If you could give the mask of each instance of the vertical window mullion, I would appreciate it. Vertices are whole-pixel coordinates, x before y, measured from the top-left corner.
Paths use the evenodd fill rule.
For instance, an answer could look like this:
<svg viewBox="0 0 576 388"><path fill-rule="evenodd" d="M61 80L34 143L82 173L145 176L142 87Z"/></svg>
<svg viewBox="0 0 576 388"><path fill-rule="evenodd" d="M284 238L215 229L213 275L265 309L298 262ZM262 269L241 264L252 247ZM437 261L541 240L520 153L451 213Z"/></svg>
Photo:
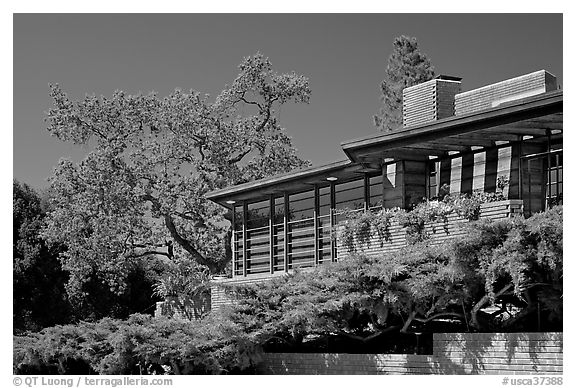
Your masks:
<svg viewBox="0 0 576 388"><path fill-rule="evenodd" d="M367 173L365 173L364 176L364 209L365 211L369 209L370 207L370 179Z"/></svg>
<svg viewBox="0 0 576 388"><path fill-rule="evenodd" d="M270 194L269 201L269 256L270 264L269 262L270 273L273 274L274 272L274 221L275 215L274 196Z"/></svg>
<svg viewBox="0 0 576 388"><path fill-rule="evenodd" d="M243 202L243 222L242 226L243 232L243 276L247 276L247 269L248 261L247 257L248 253L247 248L247 233L248 207L247 202Z"/></svg>
<svg viewBox="0 0 576 388"><path fill-rule="evenodd" d="M314 184L314 258L315 266L319 266L319 236L318 232L319 228L319 209L320 205L319 190L318 186Z"/></svg>
<svg viewBox="0 0 576 388"><path fill-rule="evenodd" d="M331 236L335 226L334 219L334 210L336 206L335 189L335 183L331 181L330 186L330 226ZM330 238L331 256L331 260L333 263L336 259L336 245L334 240L332 237Z"/></svg>
<svg viewBox="0 0 576 388"><path fill-rule="evenodd" d="M289 265L289 238L288 229L289 223L288 225L289 209L289 197L288 193L284 193L284 271L288 273Z"/></svg>
<svg viewBox="0 0 576 388"><path fill-rule="evenodd" d="M237 255L236 251L237 247L236 238L236 206L232 204L232 239L231 243L232 249L232 276L234 277L236 276L237 266Z"/></svg>

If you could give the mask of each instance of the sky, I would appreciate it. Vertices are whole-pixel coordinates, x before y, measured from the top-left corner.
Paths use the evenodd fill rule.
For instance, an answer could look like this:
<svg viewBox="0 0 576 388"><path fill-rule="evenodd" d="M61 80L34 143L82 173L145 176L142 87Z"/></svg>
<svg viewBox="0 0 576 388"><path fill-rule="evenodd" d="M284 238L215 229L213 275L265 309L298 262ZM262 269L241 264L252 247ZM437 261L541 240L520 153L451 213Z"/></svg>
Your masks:
<svg viewBox="0 0 576 388"><path fill-rule="evenodd" d="M73 101L81 99L87 94L110 96L116 89L131 94L155 91L162 97L175 89L194 90L215 96L238 75L237 66L244 57L259 52L268 57L277 72L295 72L309 78L312 92L310 104L286 104L280 110L280 122L290 136L301 157L319 165L346 158L339 145L343 141L376 133L371 117L380 110L379 89L395 36L404 35L417 37L420 49L432 60L436 73L462 77L463 90L469 90L506 79L543 69L553 73L563 86L563 18L561 14L15 14L13 18L13 177L36 188L46 187L53 168L62 157L80 161L88 150L56 140L46 131L45 112L51 108L48 83L59 83Z"/></svg>

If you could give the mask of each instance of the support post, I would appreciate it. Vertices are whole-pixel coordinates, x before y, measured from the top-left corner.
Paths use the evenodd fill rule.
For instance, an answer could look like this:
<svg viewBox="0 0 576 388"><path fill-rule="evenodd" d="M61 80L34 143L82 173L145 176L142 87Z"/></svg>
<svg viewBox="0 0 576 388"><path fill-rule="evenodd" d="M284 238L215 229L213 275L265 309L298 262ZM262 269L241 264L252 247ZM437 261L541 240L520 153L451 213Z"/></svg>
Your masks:
<svg viewBox="0 0 576 388"><path fill-rule="evenodd" d="M232 205L232 224L231 228L232 232L231 245L232 249L232 276L236 278L237 264L237 255L236 251L237 247L236 242L236 228L235 230L236 224L236 206Z"/></svg>
<svg viewBox="0 0 576 388"><path fill-rule="evenodd" d="M319 237L318 233L319 227L319 218L318 220L319 212L319 190L318 185L314 185L314 255L315 265L318 266L319 264Z"/></svg>
<svg viewBox="0 0 576 388"><path fill-rule="evenodd" d="M275 216L274 197L273 195L270 195L269 202L269 246L270 274L274 274L274 220Z"/></svg>
<svg viewBox="0 0 576 388"><path fill-rule="evenodd" d="M247 269L248 261L247 254L248 256L247 245L247 228L248 216L247 218L248 212L248 206L246 202L243 202L243 276L247 276Z"/></svg>
<svg viewBox="0 0 576 388"><path fill-rule="evenodd" d="M289 251L289 237L288 228L289 226L288 222L289 218L289 197L288 193L284 193L284 271L288 273L289 267L289 260L290 256Z"/></svg>
<svg viewBox="0 0 576 388"><path fill-rule="evenodd" d="M366 211L370 209L370 179L369 175L366 172L364 175L364 210Z"/></svg>
<svg viewBox="0 0 576 388"><path fill-rule="evenodd" d="M335 226L334 211L336 206L335 187L335 183L331 181L330 186L330 229L331 237L330 242L331 252L331 261L334 262L336 261L337 250L335 238L335 229L334 231Z"/></svg>

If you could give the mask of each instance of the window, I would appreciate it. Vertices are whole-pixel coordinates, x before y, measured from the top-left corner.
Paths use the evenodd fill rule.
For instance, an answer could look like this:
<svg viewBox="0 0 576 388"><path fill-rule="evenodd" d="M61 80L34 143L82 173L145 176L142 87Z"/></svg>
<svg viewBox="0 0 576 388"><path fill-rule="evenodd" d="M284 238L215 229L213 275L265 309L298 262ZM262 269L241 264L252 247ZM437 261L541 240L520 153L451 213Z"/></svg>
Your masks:
<svg viewBox="0 0 576 388"><path fill-rule="evenodd" d="M360 179L349 182L338 184L335 187L336 204L335 205L336 209L360 209L364 208L364 179L363 177Z"/></svg>
<svg viewBox="0 0 576 388"><path fill-rule="evenodd" d="M380 175L374 176L369 178L369 206L370 208L378 206L382 206L383 202L383 178L381 173Z"/></svg>

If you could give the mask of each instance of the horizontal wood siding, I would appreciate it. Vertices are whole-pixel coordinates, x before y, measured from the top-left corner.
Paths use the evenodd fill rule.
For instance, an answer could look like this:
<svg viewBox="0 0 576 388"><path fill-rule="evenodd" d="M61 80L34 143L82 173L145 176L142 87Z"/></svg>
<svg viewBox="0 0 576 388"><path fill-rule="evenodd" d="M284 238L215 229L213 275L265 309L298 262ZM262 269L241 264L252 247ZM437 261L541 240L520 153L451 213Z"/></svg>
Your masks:
<svg viewBox="0 0 576 388"><path fill-rule="evenodd" d="M388 252L392 252L406 246L406 234L405 229L400 226L393 220L390 230L390 241L380 241L379 237L375 234L371 237L370 241L366 244L356 246L356 251L371 256L377 256ZM441 244L456 237L462 236L466 233L466 229L461 226L469 222L453 213L448 216L448 221L446 230L443 222L437 222L430 225L426 225L426 231L430 236L432 244ZM521 214L522 210L522 202L519 200L507 200L503 201L481 204L481 217L495 220L507 218L514 214ZM348 256L350 253L338 240L337 245L340 259Z"/></svg>

